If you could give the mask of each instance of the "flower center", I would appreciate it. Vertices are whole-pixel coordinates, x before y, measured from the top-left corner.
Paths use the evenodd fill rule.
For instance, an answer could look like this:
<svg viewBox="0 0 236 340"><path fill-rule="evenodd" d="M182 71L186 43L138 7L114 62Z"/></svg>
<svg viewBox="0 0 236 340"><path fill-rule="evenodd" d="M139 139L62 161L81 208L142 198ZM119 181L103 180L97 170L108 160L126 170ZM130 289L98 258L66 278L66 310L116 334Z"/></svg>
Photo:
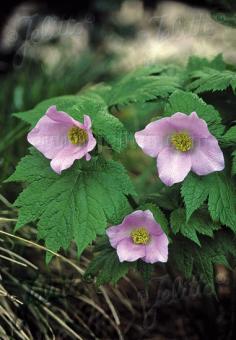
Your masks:
<svg viewBox="0 0 236 340"><path fill-rule="evenodd" d="M171 143L175 148L175 149L180 151L183 152L189 151L192 147L193 145L193 141L190 135L186 132L179 132L172 134L171 139Z"/></svg>
<svg viewBox="0 0 236 340"><path fill-rule="evenodd" d="M133 230L130 235L131 235L132 240L134 244L141 244L145 245L149 243L150 239L151 238L149 233L147 229L143 227L141 227Z"/></svg>
<svg viewBox="0 0 236 340"><path fill-rule="evenodd" d="M75 126L71 128L70 128L68 132L68 138L70 142L70 143L75 145L77 144L81 145L88 141L88 135L86 131L86 130L83 129Z"/></svg>

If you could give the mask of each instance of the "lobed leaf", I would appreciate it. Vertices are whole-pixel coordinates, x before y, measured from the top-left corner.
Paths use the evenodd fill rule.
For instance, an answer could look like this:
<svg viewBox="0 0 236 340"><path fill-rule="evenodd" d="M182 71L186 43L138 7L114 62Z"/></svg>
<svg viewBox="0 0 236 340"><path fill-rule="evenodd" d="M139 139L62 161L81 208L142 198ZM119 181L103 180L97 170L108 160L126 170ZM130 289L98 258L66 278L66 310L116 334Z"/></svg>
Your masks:
<svg viewBox="0 0 236 340"><path fill-rule="evenodd" d="M23 159L17 167L16 171L9 179L9 181L24 181L28 184L16 200L15 204L19 209L19 218L15 229L17 229L30 222L37 222L38 228L38 237L45 240L46 246L53 251L57 251L61 248L67 249L73 239L76 241L79 255L97 236L103 234L105 229L109 223L118 223L123 216L130 212L131 208L127 199L127 195L131 194L135 194L133 186L129 179L125 170L120 164L114 161L106 161L102 159L93 159L89 162L83 161L78 162L71 168L63 173L59 176L50 169L49 165L49 161L36 151L34 149L31 154Z"/></svg>
<svg viewBox="0 0 236 340"><path fill-rule="evenodd" d="M231 180L227 178L224 172L216 172L206 176L197 176L192 174L191 173L183 183L181 192L185 203L186 209L186 218L188 219L195 210L208 198L208 209L213 220L214 221L218 221L225 225L229 227L236 232L236 204L235 206L236 198L235 187Z"/></svg>
<svg viewBox="0 0 236 340"><path fill-rule="evenodd" d="M199 246L201 245L198 237L198 233L204 235L211 237L213 237L214 231L220 228L220 225L215 223L211 221L208 215L203 211L202 211L197 214L196 213L186 222L185 214L186 214L185 210L181 208L174 210L171 214L170 221L172 230L174 234L180 233L187 238L188 238L194 242Z"/></svg>

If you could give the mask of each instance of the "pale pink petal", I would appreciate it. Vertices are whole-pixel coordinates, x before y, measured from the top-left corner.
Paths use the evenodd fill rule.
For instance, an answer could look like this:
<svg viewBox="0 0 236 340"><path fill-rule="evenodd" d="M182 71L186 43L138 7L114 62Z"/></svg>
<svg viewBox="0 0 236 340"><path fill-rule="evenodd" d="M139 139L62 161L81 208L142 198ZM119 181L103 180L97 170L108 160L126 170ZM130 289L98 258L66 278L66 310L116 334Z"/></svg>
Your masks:
<svg viewBox="0 0 236 340"><path fill-rule="evenodd" d="M179 112L178 112L173 115L172 114L170 122L175 131L185 131L189 132L192 137L195 138L207 138L210 134L206 122L202 119L199 118L196 112L193 112L189 115Z"/></svg>
<svg viewBox="0 0 236 340"><path fill-rule="evenodd" d="M183 181L189 172L191 168L191 158L188 152L184 153L176 150L171 147L166 147L158 154L157 161L157 167L159 176L162 182L168 186L170 186L176 183Z"/></svg>
<svg viewBox="0 0 236 340"><path fill-rule="evenodd" d="M67 113L62 111L58 111L55 105L50 107L49 108L46 113L46 115L51 119L56 122L66 124L70 126L74 126L73 125L80 127L81 128L85 127L81 123L74 119L68 114Z"/></svg>
<svg viewBox="0 0 236 340"><path fill-rule="evenodd" d="M225 166L224 162L224 158L223 154L215 137L211 136L206 139L203 139L199 140L198 144L191 154L192 166L192 171L199 175L206 175L212 172L219 171L223 170Z"/></svg>
<svg viewBox="0 0 236 340"><path fill-rule="evenodd" d="M75 145L70 144L64 148L60 151L58 153L52 160L50 164L52 168L56 173L61 174L62 171L71 167L75 160L81 159L86 153L83 147L79 147Z"/></svg>
<svg viewBox="0 0 236 340"><path fill-rule="evenodd" d="M69 143L68 141L67 134L69 129L69 125L65 124L58 123L46 116L43 116L38 122L35 127L31 130L27 136L28 142L32 145L38 150L47 158L51 159L63 148Z"/></svg>
<svg viewBox="0 0 236 340"><path fill-rule="evenodd" d="M143 150L143 152L152 157L156 157L161 150L166 146L168 145L168 141L169 135L173 132L173 128L170 123L170 119L169 117L167 118L163 118L156 121L152 122L146 126L144 130L139 131L135 133L135 138L137 143Z"/></svg>
<svg viewBox="0 0 236 340"><path fill-rule="evenodd" d="M91 151L95 148L96 144L96 140L92 133L93 132L88 132L88 139L87 143L82 146L85 149L86 153Z"/></svg>
<svg viewBox="0 0 236 340"><path fill-rule="evenodd" d="M144 227L148 230L150 234L158 236L159 235L163 233L163 231L160 226L155 219L151 211L150 210L147 210L143 211L143 218L142 222L144 222L138 226Z"/></svg>
<svg viewBox="0 0 236 340"><path fill-rule="evenodd" d="M134 244L130 238L125 238L118 243L117 248L117 252L120 262L126 261L131 262L136 261L136 260L145 256L145 245L138 245Z"/></svg>
<svg viewBox="0 0 236 340"><path fill-rule="evenodd" d="M89 130L91 128L92 124L91 119L88 115L84 115L84 124L83 124L86 130Z"/></svg>
<svg viewBox="0 0 236 340"><path fill-rule="evenodd" d="M88 152L85 156L86 161L90 161L91 160L91 156Z"/></svg>
<svg viewBox="0 0 236 340"><path fill-rule="evenodd" d="M130 234L133 229L133 226L128 224L125 224L123 221L122 224L114 226L109 227L106 231L106 233L109 238L110 243L112 247L116 248L120 241L126 238L130 238Z"/></svg>
<svg viewBox="0 0 236 340"><path fill-rule="evenodd" d="M150 243L146 245L146 251L143 260L148 263L163 262L167 262L168 256L168 244L169 242L167 236L163 233L162 235L158 236L152 236L151 239Z"/></svg>

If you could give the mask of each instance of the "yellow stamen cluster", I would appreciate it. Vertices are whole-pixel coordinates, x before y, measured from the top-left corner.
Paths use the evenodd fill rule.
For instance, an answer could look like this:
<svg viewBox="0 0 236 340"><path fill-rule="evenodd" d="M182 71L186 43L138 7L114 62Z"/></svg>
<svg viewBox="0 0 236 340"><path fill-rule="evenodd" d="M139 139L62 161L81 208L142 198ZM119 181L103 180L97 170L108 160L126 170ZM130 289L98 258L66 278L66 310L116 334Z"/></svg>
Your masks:
<svg viewBox="0 0 236 340"><path fill-rule="evenodd" d="M190 135L186 132L178 132L173 134L172 133L171 139L171 143L175 148L177 150L183 152L189 151L192 147L193 145L193 141Z"/></svg>
<svg viewBox="0 0 236 340"><path fill-rule="evenodd" d="M131 233L131 237L134 244L141 244L145 245L149 243L150 241L150 235L147 229L143 227L142 227L134 229Z"/></svg>
<svg viewBox="0 0 236 340"><path fill-rule="evenodd" d="M88 135L86 131L86 130L83 129L76 126L75 126L71 128L70 128L68 132L68 138L70 142L70 143L75 145L77 144L81 145L88 141Z"/></svg>

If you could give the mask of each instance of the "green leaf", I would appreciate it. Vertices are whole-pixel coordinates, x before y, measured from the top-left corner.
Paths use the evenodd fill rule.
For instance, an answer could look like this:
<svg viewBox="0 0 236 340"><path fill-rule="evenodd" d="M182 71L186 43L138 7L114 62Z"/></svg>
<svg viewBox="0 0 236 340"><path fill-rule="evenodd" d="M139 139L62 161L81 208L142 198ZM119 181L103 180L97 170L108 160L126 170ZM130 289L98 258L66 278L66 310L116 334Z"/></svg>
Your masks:
<svg viewBox="0 0 236 340"><path fill-rule="evenodd" d="M232 154L233 159L232 160L232 171L231 171L233 176L234 175L236 174L236 149Z"/></svg>
<svg viewBox="0 0 236 340"><path fill-rule="evenodd" d="M141 103L150 100L156 99L157 97L161 98L165 98L167 97L178 88L181 87L176 77L167 76L163 75L159 76L140 76L134 77L133 74L129 74L118 82L114 84L110 93L109 105L123 105L127 104L131 102L136 103Z"/></svg>
<svg viewBox="0 0 236 340"><path fill-rule="evenodd" d="M191 77L194 79L188 87L189 89L194 91L196 93L200 93L210 91L222 91L231 86L234 91L236 88L236 73L228 70L220 71L209 68L204 68L204 69L200 71L196 71L191 74Z"/></svg>
<svg viewBox="0 0 236 340"><path fill-rule="evenodd" d="M201 70L207 67L217 70L221 71L225 70L226 66L226 64L224 63L222 54L219 54L210 61L206 58L202 58L197 56L191 56L188 61L187 67L187 71L190 73L194 71Z"/></svg>
<svg viewBox="0 0 236 340"><path fill-rule="evenodd" d="M228 226L236 233L236 200L235 187L228 177L223 173L214 173L205 177L205 181L209 191L208 208L212 218L215 221L220 221L224 225Z"/></svg>
<svg viewBox="0 0 236 340"><path fill-rule="evenodd" d="M226 146L236 146L236 125L232 127L228 130L227 131L221 138L220 140L223 145Z"/></svg>
<svg viewBox="0 0 236 340"><path fill-rule="evenodd" d="M205 185L204 178L196 175L192 173L190 173L184 181L181 188L181 194L184 200L185 205L186 209L186 220L188 221L194 211L198 209L208 197L208 190L206 186Z"/></svg>
<svg viewBox="0 0 236 340"><path fill-rule="evenodd" d="M224 172L216 172L206 176L189 175L182 185L182 189L181 191L186 207L186 216L188 219L192 212L196 210L208 197L208 209L213 220L214 221L218 221L225 225L229 227L236 232L236 205L235 207L236 198L235 187L231 180L227 178Z"/></svg>
<svg viewBox="0 0 236 340"><path fill-rule="evenodd" d="M95 254L86 271L84 275L85 280L91 278L96 277L96 285L99 286L108 283L116 284L120 279L126 275L131 268L135 268L136 263L130 262L120 262L115 249L110 246L108 242L104 242L100 245L99 252L97 252L95 247Z"/></svg>
<svg viewBox="0 0 236 340"><path fill-rule="evenodd" d="M194 110L198 115L199 117L205 120L208 126L210 132L217 137L221 136L224 130L224 126L221 123L221 118L219 112L212 106L207 104L200 98L196 94L189 92L185 92L180 90L176 90L169 98L168 103L165 109L165 115L170 116L177 112L182 112L186 114L191 114Z"/></svg>
<svg viewBox="0 0 236 340"><path fill-rule="evenodd" d="M186 222L185 215L185 210L180 208L175 210L171 213L171 217L170 219L171 223L171 227L174 234L180 233L187 238L191 239L195 243L200 246L201 245L198 237L197 233L208 236L213 237L213 232L221 227L217 224L212 222L207 214L203 211L193 215L188 222Z"/></svg>
<svg viewBox="0 0 236 340"><path fill-rule="evenodd" d="M82 121L84 115L89 115L92 120L92 129L96 137L104 139L114 150L118 152L125 148L129 140L129 136L128 133L119 119L109 113L107 106L103 99L95 93L88 93L88 95L66 96L51 98L40 103L33 109L25 112L15 113L14 115L19 118L28 123L33 127L44 114L50 106L55 105L59 111L64 111L77 120Z"/></svg>
<svg viewBox="0 0 236 340"><path fill-rule="evenodd" d="M19 209L19 218L15 229L17 229L30 222L37 222L38 228L38 237L45 240L46 246L53 251L57 251L61 248L67 249L71 241L75 240L77 245L79 254L99 235L104 234L105 229L109 223L118 223L131 209L126 196L130 194L135 194L132 183L130 181L125 170L119 163L112 161L106 161L102 159L92 159L90 162L82 161L77 162L73 167L66 171L59 176L50 169L49 165L49 161L33 149L32 154L22 159L17 168L15 173L9 178L9 181L25 181L28 185L16 200L15 204Z"/></svg>

